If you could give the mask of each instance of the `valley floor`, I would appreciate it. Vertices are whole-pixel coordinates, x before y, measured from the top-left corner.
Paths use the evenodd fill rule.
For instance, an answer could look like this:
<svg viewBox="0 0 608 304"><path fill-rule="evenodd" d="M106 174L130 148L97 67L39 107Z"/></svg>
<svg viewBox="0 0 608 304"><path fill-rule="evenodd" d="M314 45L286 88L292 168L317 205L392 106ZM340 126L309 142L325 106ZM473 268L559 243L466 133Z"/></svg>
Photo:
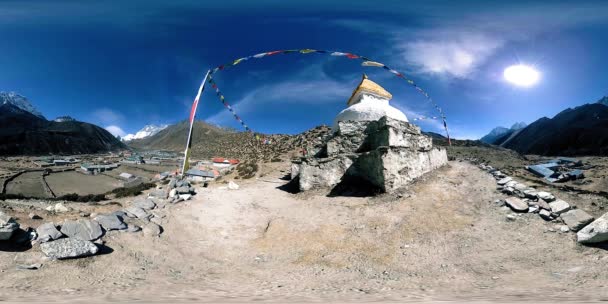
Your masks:
<svg viewBox="0 0 608 304"><path fill-rule="evenodd" d="M15 265L40 261L42 254L36 247L24 252L0 252L0 300L44 302L66 300L95 302L136 300L158 302L309 301L442 301L446 300L515 301L608 300L608 255L604 249L577 245L574 233L550 232L556 224L544 221L534 214L519 214L514 221L507 221L506 215L513 213L492 203L503 196L495 191L495 179L467 162L451 161L449 165L426 176L400 193L369 198L353 197L327 197L321 193L291 194L280 189L288 164L271 162L257 180L239 181L240 190L228 190L222 183L199 189L195 199L162 210L166 216L163 223L164 231L160 238L150 238L131 233L111 233L105 237L107 254L76 260L44 261L40 270L17 270Z"/></svg>

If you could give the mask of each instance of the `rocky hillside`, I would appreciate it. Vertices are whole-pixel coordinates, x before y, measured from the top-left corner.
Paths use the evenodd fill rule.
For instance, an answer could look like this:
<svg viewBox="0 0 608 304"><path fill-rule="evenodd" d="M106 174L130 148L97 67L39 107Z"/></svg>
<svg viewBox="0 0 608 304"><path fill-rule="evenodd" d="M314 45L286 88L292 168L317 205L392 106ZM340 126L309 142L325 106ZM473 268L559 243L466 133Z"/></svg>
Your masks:
<svg viewBox="0 0 608 304"><path fill-rule="evenodd" d="M297 135L260 135L260 140L256 139L252 134L243 132L236 132L217 127L197 120L194 126L191 152L193 157L203 158L220 157L236 158L244 160L255 160L270 161L281 157L290 152L300 151L302 147L306 147L310 150L320 146L323 138L331 130L326 126L321 126ZM154 135L143 139L133 140L128 143L132 148L144 150L170 150L180 152L184 150L187 139L189 124L186 120L166 128Z"/></svg>
<svg viewBox="0 0 608 304"><path fill-rule="evenodd" d="M44 117L36 115L10 102L0 103L0 155L14 155L81 154L97 153L128 148L103 128L87 123L75 121L47 121Z"/></svg>
<svg viewBox="0 0 608 304"><path fill-rule="evenodd" d="M515 136L502 144L502 146L516 151L523 154L554 155L608 155L608 106L602 104L600 99L599 103L587 104L571 109L566 109L552 118L543 117L522 130Z"/></svg>

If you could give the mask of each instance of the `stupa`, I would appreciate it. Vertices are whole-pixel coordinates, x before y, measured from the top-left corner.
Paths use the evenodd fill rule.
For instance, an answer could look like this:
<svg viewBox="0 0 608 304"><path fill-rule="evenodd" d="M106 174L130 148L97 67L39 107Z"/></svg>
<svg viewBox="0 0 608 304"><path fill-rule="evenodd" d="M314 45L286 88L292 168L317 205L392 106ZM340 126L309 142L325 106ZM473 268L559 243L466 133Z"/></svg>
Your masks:
<svg viewBox="0 0 608 304"><path fill-rule="evenodd" d="M337 188L338 184L364 183L382 192L391 192L406 185L422 175L447 164L446 149L433 147L431 137L422 134L419 127L408 122L407 116L399 110L389 105L392 95L378 84L370 80L364 75L362 81L353 92L347 103L348 107L339 113L334 120L333 132L323 146L316 154L293 161L291 173L292 180L297 183L301 191L319 188Z"/></svg>
<svg viewBox="0 0 608 304"><path fill-rule="evenodd" d="M343 121L372 121L377 120L385 116L399 121L408 122L406 115L401 111L396 108L389 105L389 101L392 99L392 95L382 87L376 83L368 79L367 75L363 74L362 80L358 86L353 92L347 103L348 107L339 113L334 120L332 130L336 130L338 122Z"/></svg>

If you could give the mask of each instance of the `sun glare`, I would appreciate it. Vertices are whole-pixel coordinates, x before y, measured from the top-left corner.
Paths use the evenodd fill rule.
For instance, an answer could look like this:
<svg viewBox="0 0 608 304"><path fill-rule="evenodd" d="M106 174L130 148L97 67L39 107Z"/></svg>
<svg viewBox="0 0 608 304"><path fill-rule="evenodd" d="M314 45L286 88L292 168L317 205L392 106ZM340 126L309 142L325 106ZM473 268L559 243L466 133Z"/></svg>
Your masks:
<svg viewBox="0 0 608 304"><path fill-rule="evenodd" d="M509 82L516 85L524 87L528 87L532 86L537 83L540 77L540 73L535 69L533 67L521 64L508 66L504 71L504 78Z"/></svg>

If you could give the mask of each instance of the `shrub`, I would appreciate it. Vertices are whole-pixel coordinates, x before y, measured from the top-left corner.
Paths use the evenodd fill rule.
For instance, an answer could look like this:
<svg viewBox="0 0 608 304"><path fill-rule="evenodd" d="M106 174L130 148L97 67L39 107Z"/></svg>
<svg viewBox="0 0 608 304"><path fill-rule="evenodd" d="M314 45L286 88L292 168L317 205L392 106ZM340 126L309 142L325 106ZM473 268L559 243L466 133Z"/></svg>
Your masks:
<svg viewBox="0 0 608 304"><path fill-rule="evenodd" d="M156 186L154 183L145 183L133 187L127 188L117 188L109 192L108 194L114 194L116 198L128 197L132 196L136 196L142 193L142 191L152 188Z"/></svg>

